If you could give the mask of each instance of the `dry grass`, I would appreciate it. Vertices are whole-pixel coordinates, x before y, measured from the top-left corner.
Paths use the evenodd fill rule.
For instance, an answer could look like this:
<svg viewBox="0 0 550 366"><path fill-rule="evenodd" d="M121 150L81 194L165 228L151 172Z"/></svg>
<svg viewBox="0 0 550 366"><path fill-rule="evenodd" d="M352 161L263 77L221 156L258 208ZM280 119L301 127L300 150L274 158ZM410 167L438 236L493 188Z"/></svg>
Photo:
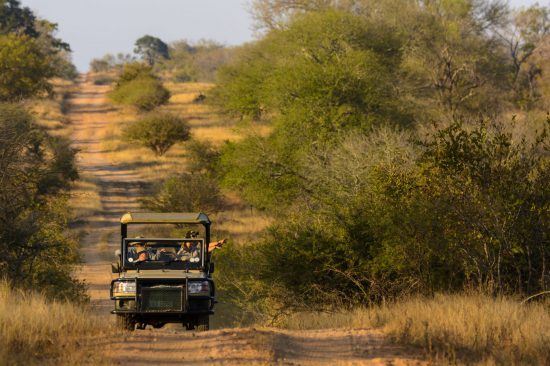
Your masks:
<svg viewBox="0 0 550 366"><path fill-rule="evenodd" d="M523 305L512 299L500 297L494 298L482 295L438 295L431 299L413 298L382 307L356 309L350 312L332 313L304 313L294 314L283 320L282 327L294 329L354 328L381 327L393 341L420 347L432 358L438 362L466 364L502 365L525 364L539 365L550 364L550 317L549 304L536 303Z"/></svg>
<svg viewBox="0 0 550 366"><path fill-rule="evenodd" d="M101 212L102 208L100 198L99 187L94 182L93 177L86 173L80 173L80 179L73 184L71 192L71 197L72 217L74 221L84 220L89 217Z"/></svg>
<svg viewBox="0 0 550 366"><path fill-rule="evenodd" d="M103 321L99 321L85 309L80 306L64 302L54 302L48 301L41 295L10 289L6 282L0 282L0 365L43 365L48 364L55 365L100 364L102 360L92 353L91 346L97 346L97 338L112 330ZM94 336L96 341L91 340Z"/></svg>
<svg viewBox="0 0 550 366"><path fill-rule="evenodd" d="M75 92L77 86L72 82L57 79L53 79L52 84L55 90L52 98L39 98L26 102L27 106L36 117L37 123L49 131L52 135L70 138L72 131L70 122L65 115L69 107L71 93Z"/></svg>

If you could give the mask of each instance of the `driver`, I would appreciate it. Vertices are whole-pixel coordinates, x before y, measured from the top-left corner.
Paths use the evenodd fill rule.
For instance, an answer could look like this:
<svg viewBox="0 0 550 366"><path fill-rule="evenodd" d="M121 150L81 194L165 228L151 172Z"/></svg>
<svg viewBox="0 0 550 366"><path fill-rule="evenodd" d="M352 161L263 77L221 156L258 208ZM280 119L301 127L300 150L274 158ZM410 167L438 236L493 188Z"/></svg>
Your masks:
<svg viewBox="0 0 550 366"><path fill-rule="evenodd" d="M144 246L136 246L136 249L137 257L136 261L140 262L142 261L146 261L150 259L150 255L146 247Z"/></svg>

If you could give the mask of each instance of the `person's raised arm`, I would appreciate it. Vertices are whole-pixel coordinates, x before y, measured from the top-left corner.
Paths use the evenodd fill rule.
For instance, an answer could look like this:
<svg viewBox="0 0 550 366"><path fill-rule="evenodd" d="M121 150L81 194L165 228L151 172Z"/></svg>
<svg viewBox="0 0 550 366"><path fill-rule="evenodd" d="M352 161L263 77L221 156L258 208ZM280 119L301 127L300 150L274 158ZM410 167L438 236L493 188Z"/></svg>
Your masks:
<svg viewBox="0 0 550 366"><path fill-rule="evenodd" d="M213 252L215 249L220 248L227 242L227 239L222 239L222 240L210 243L208 247L208 252Z"/></svg>

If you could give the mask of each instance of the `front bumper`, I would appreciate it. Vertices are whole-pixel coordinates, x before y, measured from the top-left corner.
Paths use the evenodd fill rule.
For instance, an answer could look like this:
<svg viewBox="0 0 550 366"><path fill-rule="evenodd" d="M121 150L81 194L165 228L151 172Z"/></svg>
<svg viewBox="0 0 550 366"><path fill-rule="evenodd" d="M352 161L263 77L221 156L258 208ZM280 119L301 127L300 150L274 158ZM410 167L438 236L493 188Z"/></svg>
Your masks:
<svg viewBox="0 0 550 366"><path fill-rule="evenodd" d="M123 296L119 294L113 294L113 283L118 280L112 280L110 298L115 301L115 309L110 312L113 314L118 314L152 316L173 316L198 315L214 314L214 306L216 302L214 282L210 279L201 279L201 281L208 281L210 285L210 296L205 296L189 295L187 290L189 279L144 279L136 278L136 292L135 296ZM166 294L168 290L170 298L168 300L162 296ZM153 294L161 297L153 299Z"/></svg>

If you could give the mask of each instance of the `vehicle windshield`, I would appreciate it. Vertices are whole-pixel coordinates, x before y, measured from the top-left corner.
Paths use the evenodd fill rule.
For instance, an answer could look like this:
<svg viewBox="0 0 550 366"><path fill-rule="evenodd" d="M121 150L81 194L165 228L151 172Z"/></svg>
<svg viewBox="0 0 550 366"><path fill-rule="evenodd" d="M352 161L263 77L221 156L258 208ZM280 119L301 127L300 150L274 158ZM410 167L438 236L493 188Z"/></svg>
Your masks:
<svg viewBox="0 0 550 366"><path fill-rule="evenodd" d="M169 265L175 268L185 268L190 269L199 268L201 265L202 256L203 240L194 238L192 239L144 239L140 238L132 239L125 239L126 244L125 263L128 268L157 268Z"/></svg>

